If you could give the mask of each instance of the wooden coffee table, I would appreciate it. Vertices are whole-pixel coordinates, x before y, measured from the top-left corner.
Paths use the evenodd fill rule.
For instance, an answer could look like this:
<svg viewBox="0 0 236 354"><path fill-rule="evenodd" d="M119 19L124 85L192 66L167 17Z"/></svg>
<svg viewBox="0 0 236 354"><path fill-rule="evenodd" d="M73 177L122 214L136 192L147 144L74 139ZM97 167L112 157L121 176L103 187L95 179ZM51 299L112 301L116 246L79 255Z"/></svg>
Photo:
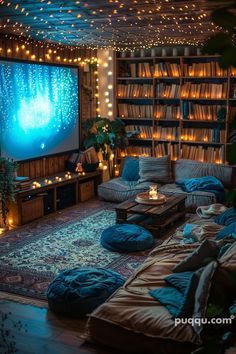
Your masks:
<svg viewBox="0 0 236 354"><path fill-rule="evenodd" d="M123 223L132 223L140 225L152 230L162 229L172 224L180 219L185 218L186 209L185 208L185 202L186 196L182 195L176 195L168 196L166 195L167 200L165 204L156 206L140 204L136 202L134 197L120 204L115 208L116 212L116 223L120 224Z"/></svg>

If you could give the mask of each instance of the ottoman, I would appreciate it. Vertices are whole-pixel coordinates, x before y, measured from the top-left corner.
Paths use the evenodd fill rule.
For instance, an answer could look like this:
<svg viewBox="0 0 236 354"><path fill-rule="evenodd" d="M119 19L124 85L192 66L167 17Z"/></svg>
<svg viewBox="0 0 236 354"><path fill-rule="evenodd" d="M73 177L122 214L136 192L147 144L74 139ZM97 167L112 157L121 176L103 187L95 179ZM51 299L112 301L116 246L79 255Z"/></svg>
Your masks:
<svg viewBox="0 0 236 354"><path fill-rule="evenodd" d="M102 246L107 249L111 251L118 252L123 252L128 253L133 252L144 251L154 246L155 242L153 235L149 231L142 227L137 225L129 224L118 224L110 227L103 231L100 241Z"/></svg>
<svg viewBox="0 0 236 354"><path fill-rule="evenodd" d="M49 307L54 312L75 317L80 317L90 313L112 295L114 291L124 284L125 280L121 275L113 271L100 268L85 267L83 268L76 268L64 271L57 276L56 277L49 286L47 292L47 296Z"/></svg>

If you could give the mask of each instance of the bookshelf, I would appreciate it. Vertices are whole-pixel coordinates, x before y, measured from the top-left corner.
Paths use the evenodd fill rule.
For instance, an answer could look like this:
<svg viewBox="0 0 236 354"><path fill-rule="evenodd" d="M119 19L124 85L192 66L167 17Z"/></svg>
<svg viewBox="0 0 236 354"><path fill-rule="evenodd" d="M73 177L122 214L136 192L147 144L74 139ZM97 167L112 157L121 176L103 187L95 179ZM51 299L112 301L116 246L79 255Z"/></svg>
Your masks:
<svg viewBox="0 0 236 354"><path fill-rule="evenodd" d="M131 155L135 156L139 155L160 157L169 153L174 161L179 158L193 159L203 162L211 162L219 164L226 164L226 149L228 144L232 143L232 138L229 129L230 122L236 114L236 69L222 69L219 64L219 56L187 56L123 57L117 52L116 61L116 116L125 121L127 131L134 131L138 132L129 140L129 146L126 151L120 153L120 157Z"/></svg>

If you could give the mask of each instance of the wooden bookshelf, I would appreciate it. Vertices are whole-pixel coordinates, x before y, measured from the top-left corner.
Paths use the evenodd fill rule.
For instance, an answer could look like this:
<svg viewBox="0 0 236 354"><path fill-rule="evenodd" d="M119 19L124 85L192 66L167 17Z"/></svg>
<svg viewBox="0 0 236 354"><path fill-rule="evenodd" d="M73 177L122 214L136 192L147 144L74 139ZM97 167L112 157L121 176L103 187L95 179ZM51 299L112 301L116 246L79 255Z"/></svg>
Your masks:
<svg viewBox="0 0 236 354"><path fill-rule="evenodd" d="M204 162L211 162L219 164L226 164L226 148L230 143L229 138L229 122L236 113L236 69L222 69L219 65L219 56L188 56L122 57L117 52L116 65L116 116L124 120L127 130L139 129L140 133L129 139L130 144L125 154L132 155L141 155L160 156L169 153L174 161L179 158L195 159ZM221 112L221 121L217 116ZM149 92L144 91L146 86Z"/></svg>

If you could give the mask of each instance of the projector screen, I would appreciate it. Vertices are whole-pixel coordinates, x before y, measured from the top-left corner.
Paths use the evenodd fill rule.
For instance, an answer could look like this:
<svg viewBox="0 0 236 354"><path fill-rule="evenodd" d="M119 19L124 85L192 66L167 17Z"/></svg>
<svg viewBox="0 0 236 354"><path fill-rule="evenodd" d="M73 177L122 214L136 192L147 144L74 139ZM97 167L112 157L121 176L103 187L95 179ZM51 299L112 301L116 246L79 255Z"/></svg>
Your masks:
<svg viewBox="0 0 236 354"><path fill-rule="evenodd" d="M47 155L55 154L77 149L79 145L78 87L78 70L74 68L59 66L28 63L7 61L0 60L0 100L1 156L12 158L17 161L35 158Z"/></svg>

